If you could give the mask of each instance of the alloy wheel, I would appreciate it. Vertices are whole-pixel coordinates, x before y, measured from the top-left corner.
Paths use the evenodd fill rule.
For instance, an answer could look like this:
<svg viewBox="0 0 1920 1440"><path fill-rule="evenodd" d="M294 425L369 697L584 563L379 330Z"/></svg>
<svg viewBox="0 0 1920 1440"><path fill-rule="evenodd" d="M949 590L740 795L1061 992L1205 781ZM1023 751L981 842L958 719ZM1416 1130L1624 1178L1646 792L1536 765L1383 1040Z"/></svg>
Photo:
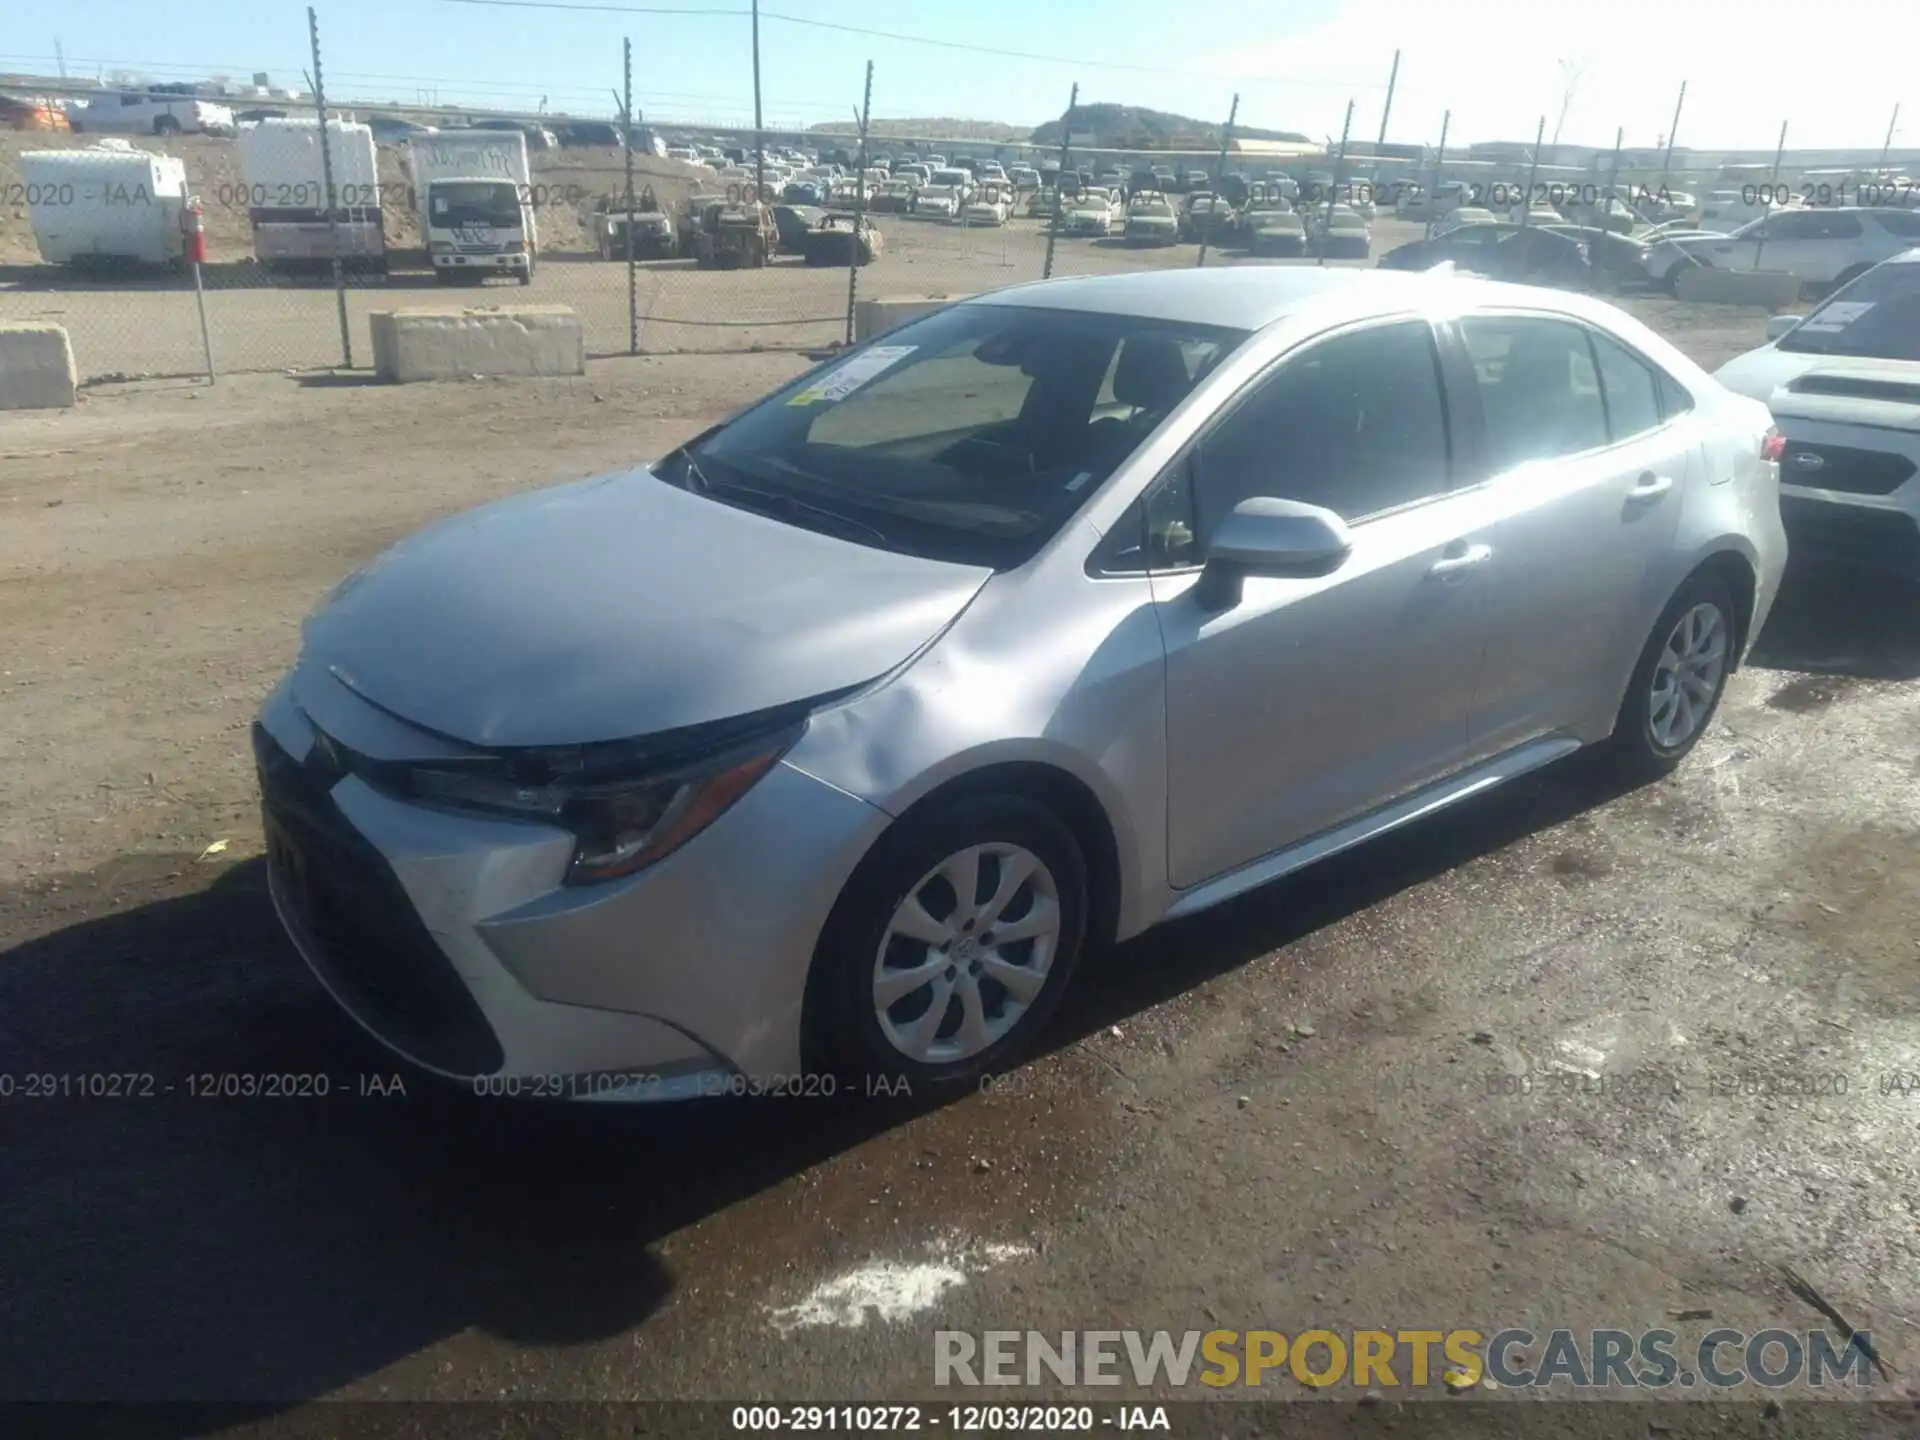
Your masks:
<svg viewBox="0 0 1920 1440"><path fill-rule="evenodd" d="M1728 625L1719 606L1702 601L1681 614L1658 656L1652 677L1648 724L1654 741L1669 750L1685 743L1701 728L1712 709L1725 678L1728 649Z"/></svg>
<svg viewBox="0 0 1920 1440"><path fill-rule="evenodd" d="M1056 878L1035 853L1014 843L990 842L962 848L925 873L908 891L890 919L875 956L871 997L882 1036L902 1055L924 1064L945 1065L972 1059L1007 1038L1039 998L1059 948L1063 913Z"/></svg>

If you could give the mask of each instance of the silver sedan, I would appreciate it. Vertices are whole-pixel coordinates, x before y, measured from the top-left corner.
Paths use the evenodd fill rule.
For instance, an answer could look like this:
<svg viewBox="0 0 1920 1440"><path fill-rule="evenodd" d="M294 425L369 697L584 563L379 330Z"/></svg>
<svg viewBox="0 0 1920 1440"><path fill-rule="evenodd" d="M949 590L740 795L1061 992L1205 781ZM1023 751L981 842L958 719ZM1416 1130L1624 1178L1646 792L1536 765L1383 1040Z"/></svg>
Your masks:
<svg viewBox="0 0 1920 1440"><path fill-rule="evenodd" d="M307 621L299 658L254 727L274 902L321 983L373 1034L422 1067L498 1091L641 1100L751 1089L807 1094L882 1080L938 1090L1010 1064L1041 1032L1079 962L1164 920L1189 915L1592 744L1640 775L1664 772L1694 747L1774 599L1783 563L1777 438L1764 405L1733 395L1633 318L1592 299L1445 276L1247 266L1072 279L1011 288L939 310L822 366L647 468L524 495L434 524L347 578Z"/></svg>

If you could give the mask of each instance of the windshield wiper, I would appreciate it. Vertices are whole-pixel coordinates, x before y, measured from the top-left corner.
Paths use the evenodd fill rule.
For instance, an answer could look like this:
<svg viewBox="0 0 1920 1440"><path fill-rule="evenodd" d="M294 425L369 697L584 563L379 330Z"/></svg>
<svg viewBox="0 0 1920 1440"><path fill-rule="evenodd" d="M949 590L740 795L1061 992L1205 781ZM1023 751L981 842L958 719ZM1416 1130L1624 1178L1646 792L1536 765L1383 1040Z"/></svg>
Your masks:
<svg viewBox="0 0 1920 1440"><path fill-rule="evenodd" d="M890 544L889 538L881 529L844 513L815 504L788 493L775 492L732 482L716 483L708 479L700 469L691 449L684 449L681 454L691 491L725 503L730 499L746 503L743 508L757 509L764 513L771 511L776 517L783 512L787 517L808 516L827 521L846 532L856 532L884 547Z"/></svg>

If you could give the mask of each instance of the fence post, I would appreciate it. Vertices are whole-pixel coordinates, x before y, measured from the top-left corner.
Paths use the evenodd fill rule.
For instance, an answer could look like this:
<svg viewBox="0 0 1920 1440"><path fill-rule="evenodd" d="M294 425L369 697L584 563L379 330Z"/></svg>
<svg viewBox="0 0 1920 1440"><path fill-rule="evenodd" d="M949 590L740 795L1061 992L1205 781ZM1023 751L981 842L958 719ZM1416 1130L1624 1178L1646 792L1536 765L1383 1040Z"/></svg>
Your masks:
<svg viewBox="0 0 1920 1440"><path fill-rule="evenodd" d="M1064 201L1064 176L1069 152L1072 120L1077 106L1078 82L1071 87L1069 105L1062 119L1062 137L1055 188L1055 201L1050 220L1042 279L1051 278L1056 245Z"/></svg>
<svg viewBox="0 0 1920 1440"><path fill-rule="evenodd" d="M1450 109L1443 113L1443 123L1433 169L1433 177L1426 206L1426 221L1424 239L1431 239L1434 232L1439 191L1443 178L1445 148L1450 127Z"/></svg>
<svg viewBox="0 0 1920 1440"><path fill-rule="evenodd" d="M854 342L857 296L857 285L865 217L871 94L874 68L870 59L866 65L864 90L859 122L858 178L856 185L856 200L848 282L848 294L845 323L845 343L850 346Z"/></svg>
<svg viewBox="0 0 1920 1440"><path fill-rule="evenodd" d="M328 219L332 281L336 296L344 368L352 369L354 364L338 223L337 192L331 159L331 152L316 9L309 6L308 11L314 87Z"/></svg>
<svg viewBox="0 0 1920 1440"><path fill-rule="evenodd" d="M1317 265L1324 267L1329 239L1328 233L1343 177L1347 148L1354 108L1354 101L1350 99L1346 112L1340 144L1335 158L1333 181L1328 198L1322 235L1316 247L1318 251Z"/></svg>
<svg viewBox="0 0 1920 1440"><path fill-rule="evenodd" d="M1204 268L1208 249L1218 220L1218 204L1221 197L1220 187L1223 180L1240 98L1237 92L1233 97L1228 118L1223 129L1221 146L1216 166L1212 195L1195 267Z"/></svg>
<svg viewBox="0 0 1920 1440"><path fill-rule="evenodd" d="M637 269L635 247L635 198L633 184L633 121L631 37L623 39L622 132L626 142L623 146L625 172L623 201L629 330L629 355L638 355Z"/></svg>

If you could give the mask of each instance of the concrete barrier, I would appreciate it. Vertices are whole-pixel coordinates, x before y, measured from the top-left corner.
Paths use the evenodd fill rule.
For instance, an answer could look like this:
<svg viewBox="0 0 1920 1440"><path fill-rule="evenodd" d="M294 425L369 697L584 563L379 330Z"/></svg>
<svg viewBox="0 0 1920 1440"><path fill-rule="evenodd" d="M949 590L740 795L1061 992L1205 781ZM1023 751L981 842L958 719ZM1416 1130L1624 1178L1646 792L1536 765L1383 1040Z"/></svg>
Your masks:
<svg viewBox="0 0 1920 1440"><path fill-rule="evenodd" d="M575 376L585 374L584 334L578 317L568 306L510 306L494 308L444 306L408 308L370 314L375 370L381 380L395 383L500 376Z"/></svg>
<svg viewBox="0 0 1920 1440"><path fill-rule="evenodd" d="M34 322L0 322L0 409L68 408L75 405L78 377L69 337L62 325Z"/></svg>
<svg viewBox="0 0 1920 1440"><path fill-rule="evenodd" d="M941 295L937 296L896 296L859 300L855 309L855 341L864 341L886 333L912 319L969 297L965 295Z"/></svg>
<svg viewBox="0 0 1920 1440"><path fill-rule="evenodd" d="M1674 290L1677 298L1686 301L1743 305L1776 309L1798 303L1802 286L1798 276L1778 271L1733 271L1696 265L1680 273Z"/></svg>

